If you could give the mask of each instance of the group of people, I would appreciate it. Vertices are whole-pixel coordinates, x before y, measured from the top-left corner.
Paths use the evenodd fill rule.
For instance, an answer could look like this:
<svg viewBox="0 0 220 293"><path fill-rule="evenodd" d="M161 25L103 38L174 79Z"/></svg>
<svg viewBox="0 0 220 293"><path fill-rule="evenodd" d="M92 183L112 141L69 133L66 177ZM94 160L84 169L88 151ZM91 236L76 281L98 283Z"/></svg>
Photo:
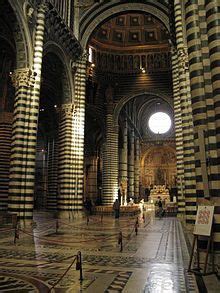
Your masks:
<svg viewBox="0 0 220 293"><path fill-rule="evenodd" d="M84 206L86 214L88 215L92 215L92 211L93 205L91 199L87 197L84 202ZM113 204L113 208L115 216L115 218L119 218L120 214L120 203L119 199L116 199Z"/></svg>

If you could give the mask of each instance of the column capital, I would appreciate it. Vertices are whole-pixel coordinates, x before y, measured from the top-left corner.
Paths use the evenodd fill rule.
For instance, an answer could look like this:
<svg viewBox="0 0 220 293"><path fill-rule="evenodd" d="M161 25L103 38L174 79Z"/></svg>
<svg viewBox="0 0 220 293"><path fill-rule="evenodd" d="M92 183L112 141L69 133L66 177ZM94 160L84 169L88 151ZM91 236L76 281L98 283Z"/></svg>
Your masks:
<svg viewBox="0 0 220 293"><path fill-rule="evenodd" d="M61 113L64 115L68 116L74 114L76 111L76 105L74 104L69 103L71 104L63 104L61 107Z"/></svg>
<svg viewBox="0 0 220 293"><path fill-rule="evenodd" d="M184 69L188 69L189 65L188 66L189 61L188 56L188 52L187 47L183 46L185 47L179 48L178 48L177 52L179 61Z"/></svg>
<svg viewBox="0 0 220 293"><path fill-rule="evenodd" d="M11 76L12 83L14 87L24 86L28 86L32 85L33 81L34 81L34 77L30 68L20 68L15 70Z"/></svg>
<svg viewBox="0 0 220 293"><path fill-rule="evenodd" d="M39 3L37 7L38 11L39 11L43 13L47 12L49 9L49 2L47 0L43 0L40 4Z"/></svg>

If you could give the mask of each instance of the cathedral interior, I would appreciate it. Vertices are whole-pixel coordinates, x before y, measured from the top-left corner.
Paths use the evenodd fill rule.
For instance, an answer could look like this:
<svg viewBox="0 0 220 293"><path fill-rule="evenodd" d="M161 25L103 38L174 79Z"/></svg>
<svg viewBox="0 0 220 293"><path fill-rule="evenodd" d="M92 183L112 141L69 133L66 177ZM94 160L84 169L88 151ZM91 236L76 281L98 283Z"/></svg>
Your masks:
<svg viewBox="0 0 220 293"><path fill-rule="evenodd" d="M90 293L115 292L168 292L220 292L220 53L220 0L110 0L0 0L0 249L0 292L86 292ZM198 206L214 206L213 224L209 237L202 235L195 237L194 230ZM115 219L113 204L117 198L120 204L120 217ZM158 216L158 199L162 200L163 217ZM196 270L188 270L192 256ZM193 252L195 238L198 242Z"/></svg>

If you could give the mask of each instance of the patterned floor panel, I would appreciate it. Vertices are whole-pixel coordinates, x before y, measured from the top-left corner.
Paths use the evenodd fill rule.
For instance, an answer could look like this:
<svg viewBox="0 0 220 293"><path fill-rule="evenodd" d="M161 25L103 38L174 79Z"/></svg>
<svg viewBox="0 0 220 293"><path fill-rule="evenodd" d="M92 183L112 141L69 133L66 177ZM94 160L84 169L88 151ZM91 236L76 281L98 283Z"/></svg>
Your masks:
<svg viewBox="0 0 220 293"><path fill-rule="evenodd" d="M83 292L92 293L129 292L136 293L147 292L151 293L180 292L198 292L194 276L186 271L189 258L188 252L181 226L176 218L165 218L161 220L155 219L153 215L148 212L145 213L145 223L141 214L139 218L139 227L137 236L134 231L134 224L137 217L116 220L110 216L101 220L98 216L91 217L89 223L83 218L70 221L53 219L46 213L35 214L34 225L20 230L19 237L14 245L14 231L4 231L0 233L0 292L69 292L74 293ZM79 281L80 275L74 262L70 270L67 270L79 250L82 254L83 266L83 281ZM118 241L119 231L123 236L123 250L121 253ZM49 290L56 284L55 289Z"/></svg>

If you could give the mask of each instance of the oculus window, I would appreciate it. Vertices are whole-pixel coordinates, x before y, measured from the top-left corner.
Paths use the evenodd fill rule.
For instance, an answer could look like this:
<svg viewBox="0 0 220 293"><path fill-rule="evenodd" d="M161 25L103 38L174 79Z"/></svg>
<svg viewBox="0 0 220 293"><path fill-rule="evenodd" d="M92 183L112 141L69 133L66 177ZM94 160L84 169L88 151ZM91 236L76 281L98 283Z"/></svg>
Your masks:
<svg viewBox="0 0 220 293"><path fill-rule="evenodd" d="M149 127L152 132L156 134L164 134L168 132L170 130L171 126L171 119L169 115L163 112L157 112L153 114L152 114L149 119L148 124Z"/></svg>

